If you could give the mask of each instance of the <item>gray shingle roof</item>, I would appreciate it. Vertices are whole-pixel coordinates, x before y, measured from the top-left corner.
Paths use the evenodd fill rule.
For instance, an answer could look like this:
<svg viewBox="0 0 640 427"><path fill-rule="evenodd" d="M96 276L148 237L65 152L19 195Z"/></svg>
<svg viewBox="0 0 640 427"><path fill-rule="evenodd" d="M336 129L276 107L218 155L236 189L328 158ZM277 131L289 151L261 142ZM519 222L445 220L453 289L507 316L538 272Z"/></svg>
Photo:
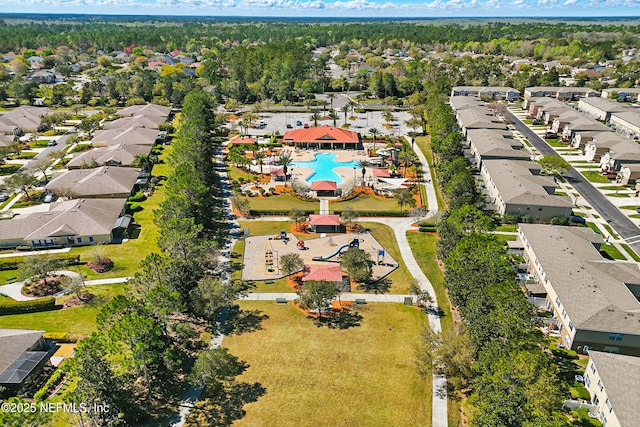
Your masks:
<svg viewBox="0 0 640 427"><path fill-rule="evenodd" d="M93 145L97 147L102 146L108 146L122 144L154 145L159 133L158 129L152 129L132 126L128 128L108 129L97 131L91 141Z"/></svg>
<svg viewBox="0 0 640 427"><path fill-rule="evenodd" d="M67 168L81 167L86 164L91 164L94 160L100 165L108 163L117 163L123 166L130 166L134 160L136 155L142 154L147 155L151 152L151 146L147 145L136 145L118 144L113 146L96 148L96 149L75 154L72 160L67 163Z"/></svg>
<svg viewBox="0 0 640 427"><path fill-rule="evenodd" d="M106 196L122 194L127 194L131 192L135 184L139 174L139 169L104 166L92 169L85 169L71 170L54 176L45 188L49 191L57 195L67 196L76 198L81 197L102 196Z"/></svg>
<svg viewBox="0 0 640 427"><path fill-rule="evenodd" d="M639 390L640 378L640 357L629 356L595 351L590 351L589 355L595 366L604 386L605 392L622 427L634 427L638 425L638 411L640 407L640 394Z"/></svg>
<svg viewBox="0 0 640 427"><path fill-rule="evenodd" d="M35 343L39 341L45 331L38 330L0 329L0 373L4 372L21 354L31 348Z"/></svg>
<svg viewBox="0 0 640 427"><path fill-rule="evenodd" d="M575 327L585 330L640 334L640 304L624 283L637 284L640 280L640 269L637 263L605 260L594 245L602 243L602 237L588 228L568 227L534 224L520 224L520 227L543 269L548 280L560 299Z"/></svg>
<svg viewBox="0 0 640 427"><path fill-rule="evenodd" d="M533 174L540 171L540 165L534 162L504 159L484 160L484 166L505 203L527 204L533 206L549 206L572 207L573 205L569 197L550 194L547 189L555 189L556 185L553 177Z"/></svg>

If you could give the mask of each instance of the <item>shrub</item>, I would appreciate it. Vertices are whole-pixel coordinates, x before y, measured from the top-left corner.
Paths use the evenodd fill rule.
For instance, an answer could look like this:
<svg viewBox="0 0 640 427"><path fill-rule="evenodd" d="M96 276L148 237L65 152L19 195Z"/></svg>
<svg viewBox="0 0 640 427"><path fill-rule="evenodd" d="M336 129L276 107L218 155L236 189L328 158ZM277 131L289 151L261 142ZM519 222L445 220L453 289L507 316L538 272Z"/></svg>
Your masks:
<svg viewBox="0 0 640 427"><path fill-rule="evenodd" d="M16 301L12 300L6 301L0 301L0 315L13 314L36 312L52 310L61 307L55 305L55 297L46 297L38 299L25 301Z"/></svg>
<svg viewBox="0 0 640 427"><path fill-rule="evenodd" d="M141 191L138 191L137 193L133 195L128 198L128 201L133 202L141 202L147 199L146 198L145 194Z"/></svg>
<svg viewBox="0 0 640 427"><path fill-rule="evenodd" d="M137 203L133 203L127 202L127 209L129 213L133 213L141 211L143 209L141 205Z"/></svg>
<svg viewBox="0 0 640 427"><path fill-rule="evenodd" d="M42 336L46 339L49 339L58 343L76 343L81 338L77 334L73 334L56 332L49 332L51 333L46 333Z"/></svg>
<svg viewBox="0 0 640 427"><path fill-rule="evenodd" d="M557 225L567 225L568 223L568 218L563 216L559 216L551 218L550 223L550 224Z"/></svg>
<svg viewBox="0 0 640 427"><path fill-rule="evenodd" d="M14 270L18 269L20 263L24 262L25 258L24 256L14 256L16 257L4 258L0 258L0 271L7 270ZM63 266L75 265L79 263L80 257L79 255L61 255L52 258ZM33 250L34 248L29 247L30 250Z"/></svg>
<svg viewBox="0 0 640 427"><path fill-rule="evenodd" d="M86 265L87 267L92 269L95 273L102 273L111 270L114 266L113 261L109 258L100 258L102 259L87 262Z"/></svg>

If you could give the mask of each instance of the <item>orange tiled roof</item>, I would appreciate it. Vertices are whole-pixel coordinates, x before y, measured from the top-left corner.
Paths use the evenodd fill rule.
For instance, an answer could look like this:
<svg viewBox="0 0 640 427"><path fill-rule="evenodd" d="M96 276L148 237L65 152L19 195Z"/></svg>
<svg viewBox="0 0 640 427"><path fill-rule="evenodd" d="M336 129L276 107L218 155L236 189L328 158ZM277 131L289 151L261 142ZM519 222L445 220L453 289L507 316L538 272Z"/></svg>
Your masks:
<svg viewBox="0 0 640 427"><path fill-rule="evenodd" d="M240 136L242 137L237 137L231 140L230 144L236 145L243 144L248 144L252 145L256 142L255 138Z"/></svg>
<svg viewBox="0 0 640 427"><path fill-rule="evenodd" d="M302 277L302 281L319 281L338 282L342 281L343 274L341 269L339 265L315 265L304 265L304 272Z"/></svg>
<svg viewBox="0 0 640 427"><path fill-rule="evenodd" d="M322 226L340 226L340 215L336 214L309 214L309 225Z"/></svg>
<svg viewBox="0 0 640 427"><path fill-rule="evenodd" d="M324 142L347 143L359 143L358 133L344 129L327 125L317 127L313 127L306 129L298 129L285 132L283 140L295 143L320 143Z"/></svg>
<svg viewBox="0 0 640 427"><path fill-rule="evenodd" d="M312 182L311 186L311 190L314 191L336 191L337 189L337 183L333 181L330 181L322 180L320 181L316 181Z"/></svg>

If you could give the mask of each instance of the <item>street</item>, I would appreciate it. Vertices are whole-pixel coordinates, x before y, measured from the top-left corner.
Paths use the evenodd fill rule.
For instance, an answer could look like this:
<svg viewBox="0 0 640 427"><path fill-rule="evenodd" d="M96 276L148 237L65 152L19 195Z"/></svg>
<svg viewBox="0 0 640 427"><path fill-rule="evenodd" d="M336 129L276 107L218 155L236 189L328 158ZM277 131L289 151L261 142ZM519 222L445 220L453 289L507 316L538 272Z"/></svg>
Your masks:
<svg viewBox="0 0 640 427"><path fill-rule="evenodd" d="M640 229L616 207L598 190L573 167L563 175L567 180L584 199L597 211L599 215L605 219L621 237L623 237L636 253L640 253ZM507 110L504 114L512 123L515 128L543 155L557 155L554 149L550 146L532 130L512 113Z"/></svg>

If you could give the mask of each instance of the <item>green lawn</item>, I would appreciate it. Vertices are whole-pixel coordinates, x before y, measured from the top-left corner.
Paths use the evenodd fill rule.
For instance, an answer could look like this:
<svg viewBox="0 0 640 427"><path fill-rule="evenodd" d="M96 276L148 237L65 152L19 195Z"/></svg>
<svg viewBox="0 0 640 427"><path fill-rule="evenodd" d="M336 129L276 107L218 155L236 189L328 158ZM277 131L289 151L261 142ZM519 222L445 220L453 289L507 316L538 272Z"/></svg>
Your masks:
<svg viewBox="0 0 640 427"><path fill-rule="evenodd" d="M248 181L253 181L253 177L259 174L249 173L239 168L232 166L228 165L227 170L229 178L232 181L236 181L241 177L243 178L245 182Z"/></svg>
<svg viewBox="0 0 640 427"><path fill-rule="evenodd" d="M388 254L398 262L399 267L385 278L392 282L388 292L392 294L405 294L409 292L409 280L413 278L410 272L406 266L401 256L399 248L392 229L384 224L369 222L363 222L359 224L369 231L374 238L384 247Z"/></svg>
<svg viewBox="0 0 640 427"><path fill-rule="evenodd" d="M330 211L342 211L348 206L352 207L355 211L387 211L400 212L400 208L394 198L388 198L376 197L368 195L361 195L356 198L351 200L339 202L330 203L329 206ZM408 207L404 206L404 211L406 211Z"/></svg>
<svg viewBox="0 0 640 427"><path fill-rule="evenodd" d="M627 193L606 193L608 194L604 194L608 197L627 198L631 198L631 194Z"/></svg>
<svg viewBox="0 0 640 427"><path fill-rule="evenodd" d="M610 244L602 244L600 250L606 253L612 258L616 260L626 260L626 258L614 245Z"/></svg>
<svg viewBox="0 0 640 427"><path fill-rule="evenodd" d="M415 142L419 148L425 156L430 167L431 179L434 184L436 190L436 194L438 205L440 210L444 210L446 206L441 190L437 182L435 175L433 158L433 154L431 148L431 135L416 137Z"/></svg>
<svg viewBox="0 0 640 427"><path fill-rule="evenodd" d="M517 240L517 236L515 235L510 235L498 234L494 234L495 238L500 242L504 244L506 244L507 241L513 241Z"/></svg>
<svg viewBox="0 0 640 427"><path fill-rule="evenodd" d="M91 334L96 328L96 316L104 304L111 300L115 296L124 293L124 284L117 284L115 285L104 285L88 287L88 291L96 295L94 301L83 306L58 310L34 313L9 315L0 316L0 328L33 329L41 329L47 332L63 332L75 334ZM71 296L66 296L58 299L57 302L60 303Z"/></svg>
<svg viewBox="0 0 640 427"><path fill-rule="evenodd" d="M592 170L588 170L590 171L581 171L583 176L588 180L591 182L596 183L609 183L613 182L604 175L600 174L598 171Z"/></svg>
<svg viewBox="0 0 640 427"><path fill-rule="evenodd" d="M308 201L303 201L295 198L288 194L279 194L275 196L265 197L247 197L250 203L250 208L254 210L266 211L283 212L291 211L294 207L297 208L310 211L319 212L319 202L315 201L312 202Z"/></svg>
<svg viewBox="0 0 640 427"><path fill-rule="evenodd" d="M240 220L239 223L241 229L250 228L250 236L273 235L279 235L281 231L290 232L290 228L293 221L289 221L285 220L281 221L244 221ZM299 234L294 232L293 234L299 239L304 240L309 240L320 236L317 234L305 234L301 233Z"/></svg>
<svg viewBox="0 0 640 427"><path fill-rule="evenodd" d="M423 424L431 419L431 380L419 377L416 372L414 354L420 330L426 320L424 314L414 308L392 303L366 305L357 308L362 318L360 325L347 329L335 329L319 327L291 304L279 305L273 302L244 301L240 303L243 309L259 310L268 316L259 331L224 338L224 346L250 366L239 379L250 382L260 382L267 392L256 402L246 406L246 416L233 426L319 426L380 426L411 427Z"/></svg>
<svg viewBox="0 0 640 427"><path fill-rule="evenodd" d="M443 330L451 330L453 327L453 320L448 298L444 284L444 277L442 272L438 265L436 257L437 251L437 237L431 234L425 233L408 232L407 236L411 249L418 264L423 272L431 282L436 292L436 296L439 305L445 315L440 319Z"/></svg>
<svg viewBox="0 0 640 427"><path fill-rule="evenodd" d="M622 243L620 244L623 248L636 262L640 262L640 256L634 252L632 248L629 245Z"/></svg>
<svg viewBox="0 0 640 427"><path fill-rule="evenodd" d="M319 212L319 201L306 201L300 200L288 194L279 194L275 196L265 197L247 197L250 203L251 210L281 212L290 212L294 207L308 211ZM400 207L393 198L388 198L376 197L368 195L361 195L348 201L334 202L330 202L329 207L330 211L341 211L350 206L357 211L389 211L400 212Z"/></svg>
<svg viewBox="0 0 640 427"><path fill-rule="evenodd" d="M558 139L546 139L545 142L552 147L559 148L566 148L569 146L565 143Z"/></svg>
<svg viewBox="0 0 640 427"><path fill-rule="evenodd" d="M613 238L618 239L620 238L618 234L614 232L614 230L607 224L602 224L602 226L610 233Z"/></svg>
<svg viewBox="0 0 640 427"><path fill-rule="evenodd" d="M625 206L620 206L620 209L631 210L636 211L639 207L640 209L640 205L629 205Z"/></svg>

